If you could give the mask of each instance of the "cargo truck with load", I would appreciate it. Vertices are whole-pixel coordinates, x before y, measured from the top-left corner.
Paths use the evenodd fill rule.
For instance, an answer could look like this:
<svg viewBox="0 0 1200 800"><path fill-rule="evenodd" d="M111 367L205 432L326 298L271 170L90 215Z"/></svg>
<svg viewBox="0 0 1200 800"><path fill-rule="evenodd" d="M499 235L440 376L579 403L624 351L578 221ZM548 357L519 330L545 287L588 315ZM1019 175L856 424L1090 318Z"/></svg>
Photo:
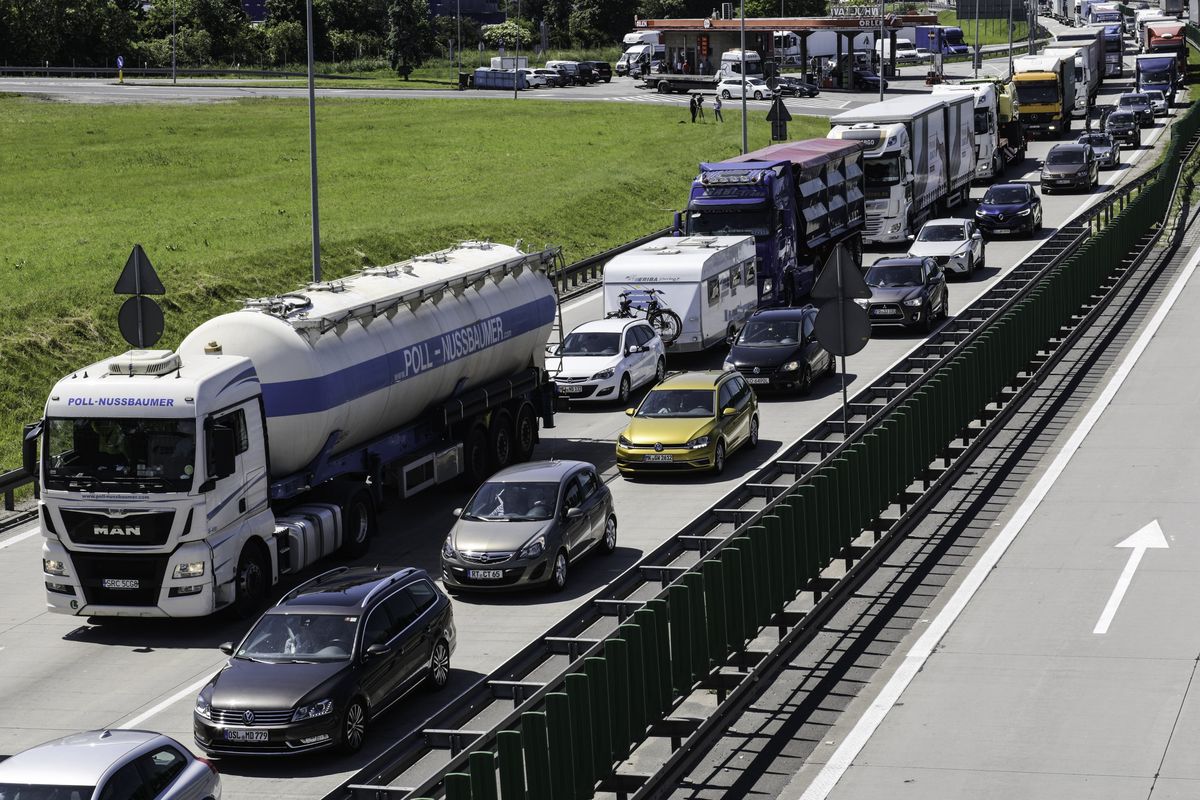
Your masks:
<svg viewBox="0 0 1200 800"><path fill-rule="evenodd" d="M980 78L956 84L942 84L933 86L932 95L941 95L970 92L974 97L974 131L976 154L976 169L974 178L976 182L989 182L1001 176L1008 164L1024 160L1027 145L1020 123L1019 105L1012 83L996 78Z"/></svg>
<svg viewBox="0 0 1200 800"><path fill-rule="evenodd" d="M1150 90L1157 90L1162 91L1169 105L1174 103L1177 83L1177 59L1172 55L1151 54L1135 56L1135 70L1136 90L1140 92Z"/></svg>
<svg viewBox="0 0 1200 800"><path fill-rule="evenodd" d="M832 117L828 138L860 142L867 146L864 163L867 223L864 242L904 242L928 219L965 201L975 172L974 94L962 93L904 96L866 105Z"/></svg>
<svg viewBox="0 0 1200 800"><path fill-rule="evenodd" d="M934 54L951 55L967 55L970 51L961 28L952 26L931 25L902 27L898 35L913 42L915 48L925 49Z"/></svg>
<svg viewBox="0 0 1200 800"><path fill-rule="evenodd" d="M1101 52L1088 47L1062 46L1055 45L1042 51L1038 56L1047 58L1057 56L1063 58L1069 69L1073 69L1075 90L1071 113L1076 118L1082 119L1086 118L1098 88L1098 77L1103 68L1102 61L1093 63L1092 56L1102 56Z"/></svg>
<svg viewBox="0 0 1200 800"><path fill-rule="evenodd" d="M758 306L792 305L809 293L817 273L837 244L845 245L855 258L861 262L862 235L865 225L862 147L861 143L816 139L778 144L721 162L700 164L700 173L693 182L686 212L676 226L689 236L754 235L757 262L755 286Z"/></svg>
<svg viewBox="0 0 1200 800"><path fill-rule="evenodd" d="M507 464L530 458L540 422L552 423L553 386L544 370L545 344L557 312L556 292L546 273L558 250L525 254L512 247L471 241L448 250L246 303L243 309L207 320L185 337L176 350L135 350L91 364L61 379L51 391L40 427L42 496L39 503L47 606L54 612L91 616L194 617L229 608L239 615L252 612L276 581L336 551L363 555L376 528L376 510L388 494L403 498L461 475L478 481Z"/></svg>
<svg viewBox="0 0 1200 800"><path fill-rule="evenodd" d="M1074 59L1057 56L1035 55L1015 58L1013 80L1020 104L1022 125L1028 138L1036 135L1049 134L1068 134L1071 128L1071 117L1075 104Z"/></svg>
<svg viewBox="0 0 1200 800"><path fill-rule="evenodd" d="M1188 47L1186 41L1184 23L1176 21L1168 22L1151 22L1146 25L1144 35L1145 45L1142 49L1143 54L1168 55L1174 56L1177 60L1176 71L1177 78L1186 76L1188 64Z"/></svg>
<svg viewBox="0 0 1200 800"><path fill-rule="evenodd" d="M1103 29L1094 27L1086 27L1080 29L1058 33L1049 49L1072 49L1076 51L1075 59L1076 109L1081 109L1079 100L1082 95L1088 101L1093 101L1105 76L1105 41ZM1086 116L1087 102L1082 105L1083 111L1078 116ZM1086 93L1081 90L1084 86L1088 87Z"/></svg>
<svg viewBox="0 0 1200 800"><path fill-rule="evenodd" d="M1122 15L1118 3L1104 2L1106 3L1095 3L1091 5L1088 15L1084 18L1084 23L1088 25L1120 25L1122 19Z"/></svg>

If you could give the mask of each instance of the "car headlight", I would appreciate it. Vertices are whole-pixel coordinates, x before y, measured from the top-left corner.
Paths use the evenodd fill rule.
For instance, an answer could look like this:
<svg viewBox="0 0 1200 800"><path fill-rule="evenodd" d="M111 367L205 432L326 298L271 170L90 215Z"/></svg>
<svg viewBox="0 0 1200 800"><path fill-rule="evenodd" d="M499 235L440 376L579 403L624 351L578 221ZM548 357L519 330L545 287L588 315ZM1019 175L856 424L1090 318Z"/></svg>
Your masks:
<svg viewBox="0 0 1200 800"><path fill-rule="evenodd" d="M45 573L58 576L63 576L67 575L66 566L64 562L52 559L43 559L43 568Z"/></svg>
<svg viewBox="0 0 1200 800"><path fill-rule="evenodd" d="M735 363L728 359L723 362L722 367L723 370L727 371L736 369Z"/></svg>
<svg viewBox="0 0 1200 800"><path fill-rule="evenodd" d="M442 550L442 555L444 558L451 559L455 557L456 553L453 544L452 536L448 536L443 545Z"/></svg>
<svg viewBox="0 0 1200 800"><path fill-rule="evenodd" d="M861 308L866 309L869 307L869 300L860 298L856 298L854 302Z"/></svg>
<svg viewBox="0 0 1200 800"><path fill-rule="evenodd" d="M685 447L688 449L701 449L708 446L710 442L710 435L705 435L703 436L695 437L686 443Z"/></svg>
<svg viewBox="0 0 1200 800"><path fill-rule="evenodd" d="M523 547L518 554L518 558L536 558L541 556L545 551L545 540L544 536L538 536L531 542Z"/></svg>
<svg viewBox="0 0 1200 800"><path fill-rule="evenodd" d="M781 366L781 371L790 372L798 370L800 365L798 361L790 361Z"/></svg>
<svg viewBox="0 0 1200 800"><path fill-rule="evenodd" d="M607 368L596 373L592 376L591 380L604 380L613 377L615 371L614 368Z"/></svg>
<svg viewBox="0 0 1200 800"><path fill-rule="evenodd" d="M911 307L916 307L921 305L925 302L925 298L922 296L918 296L903 301L903 305Z"/></svg>
<svg viewBox="0 0 1200 800"><path fill-rule="evenodd" d="M618 442L619 446L626 447L631 447L633 443L625 436L622 433L618 438Z"/></svg>
<svg viewBox="0 0 1200 800"><path fill-rule="evenodd" d="M1031 209L1025 209L1017 213L1017 216L1026 216L1030 214L1031 213Z"/></svg>
<svg viewBox="0 0 1200 800"><path fill-rule="evenodd" d="M293 715L292 721L300 721L328 715L332 713L334 704L332 699L325 699L312 704L298 708Z"/></svg>
<svg viewBox="0 0 1200 800"><path fill-rule="evenodd" d="M173 578L178 579L195 578L202 577L205 573L205 562L201 561L196 561L175 565L173 572Z"/></svg>
<svg viewBox="0 0 1200 800"><path fill-rule="evenodd" d="M212 718L210 701L207 688L197 696L195 704L195 713L202 718L211 720Z"/></svg>
<svg viewBox="0 0 1200 800"><path fill-rule="evenodd" d="M976 209L975 214L977 217L981 217L985 215L985 212L981 209Z"/></svg>

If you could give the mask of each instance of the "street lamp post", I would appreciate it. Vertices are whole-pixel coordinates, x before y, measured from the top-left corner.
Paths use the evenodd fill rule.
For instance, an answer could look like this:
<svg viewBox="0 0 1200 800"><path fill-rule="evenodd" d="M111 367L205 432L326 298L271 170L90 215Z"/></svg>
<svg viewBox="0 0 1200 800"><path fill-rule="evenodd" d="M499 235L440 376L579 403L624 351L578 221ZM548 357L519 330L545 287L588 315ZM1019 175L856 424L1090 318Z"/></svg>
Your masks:
<svg viewBox="0 0 1200 800"><path fill-rule="evenodd" d="M974 71L974 77L978 78L981 51L980 50L980 30L979 7L979 0L976 0L975 5L976 22L975 31L975 54L973 59Z"/></svg>
<svg viewBox="0 0 1200 800"><path fill-rule="evenodd" d="M314 48L313 25L313 0L306 0L307 42L307 66L310 158L310 182L312 225L312 274L313 282L320 282L322 277L320 254L320 237L317 168L316 132L315 115Z"/></svg>
<svg viewBox="0 0 1200 800"><path fill-rule="evenodd" d="M177 6L178 0L173 0L172 7L172 30L171 45L172 51L171 55L172 69L172 82L174 86L177 83L176 68L176 26Z"/></svg>
<svg viewBox="0 0 1200 800"><path fill-rule="evenodd" d="M462 69L462 63L461 54L463 45L462 32L461 7L461 0L457 0L456 5L457 27L457 70L461 75Z"/></svg>
<svg viewBox="0 0 1200 800"><path fill-rule="evenodd" d="M744 4L745 0L741 0L740 7L740 52L741 62L740 66L741 74L741 112L742 154L746 154L748 150L747 111L747 97L746 59L745 50L746 46L745 35L745 11Z"/></svg>

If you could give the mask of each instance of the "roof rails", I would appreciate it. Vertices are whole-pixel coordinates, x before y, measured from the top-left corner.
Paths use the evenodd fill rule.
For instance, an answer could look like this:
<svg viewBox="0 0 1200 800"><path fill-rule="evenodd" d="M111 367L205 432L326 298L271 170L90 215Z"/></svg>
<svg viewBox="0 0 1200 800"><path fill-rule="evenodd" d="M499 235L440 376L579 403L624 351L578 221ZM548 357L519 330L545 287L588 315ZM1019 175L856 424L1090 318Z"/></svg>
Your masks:
<svg viewBox="0 0 1200 800"><path fill-rule="evenodd" d="M372 598L383 590L391 586L400 580L414 575L416 572L415 568L407 567L398 571L379 583L368 592L361 602L360 607L365 608Z"/></svg>
<svg viewBox="0 0 1200 800"><path fill-rule="evenodd" d="M281 605L297 596L303 590L311 586L317 585L334 576L345 572L351 569L347 566L339 566L320 574L309 580L295 587L283 595L279 600L276 605Z"/></svg>

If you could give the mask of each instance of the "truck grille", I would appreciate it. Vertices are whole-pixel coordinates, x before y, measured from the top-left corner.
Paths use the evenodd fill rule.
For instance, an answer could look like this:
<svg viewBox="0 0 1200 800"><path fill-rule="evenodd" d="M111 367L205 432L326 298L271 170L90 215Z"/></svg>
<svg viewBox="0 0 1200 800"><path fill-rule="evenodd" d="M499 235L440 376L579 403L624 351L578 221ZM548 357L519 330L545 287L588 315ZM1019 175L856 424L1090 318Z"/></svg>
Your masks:
<svg viewBox="0 0 1200 800"><path fill-rule="evenodd" d="M136 513L121 517L108 517L100 509L95 513L63 509L61 512L68 538L74 543L79 545L162 546L168 542L175 512Z"/></svg>
<svg viewBox="0 0 1200 800"><path fill-rule="evenodd" d="M225 709L211 708L212 722L222 725L257 726L282 725L291 721L293 714L293 710L269 710Z"/></svg>
<svg viewBox="0 0 1200 800"><path fill-rule="evenodd" d="M867 214L865 229L865 235L869 237L878 237L882 232L884 219L882 214L868 211Z"/></svg>
<svg viewBox="0 0 1200 800"><path fill-rule="evenodd" d="M157 604L169 557L168 555L99 555L88 553L73 553L72 558L83 590L85 601L90 604L122 606L153 606ZM114 588L121 585L128 588Z"/></svg>

